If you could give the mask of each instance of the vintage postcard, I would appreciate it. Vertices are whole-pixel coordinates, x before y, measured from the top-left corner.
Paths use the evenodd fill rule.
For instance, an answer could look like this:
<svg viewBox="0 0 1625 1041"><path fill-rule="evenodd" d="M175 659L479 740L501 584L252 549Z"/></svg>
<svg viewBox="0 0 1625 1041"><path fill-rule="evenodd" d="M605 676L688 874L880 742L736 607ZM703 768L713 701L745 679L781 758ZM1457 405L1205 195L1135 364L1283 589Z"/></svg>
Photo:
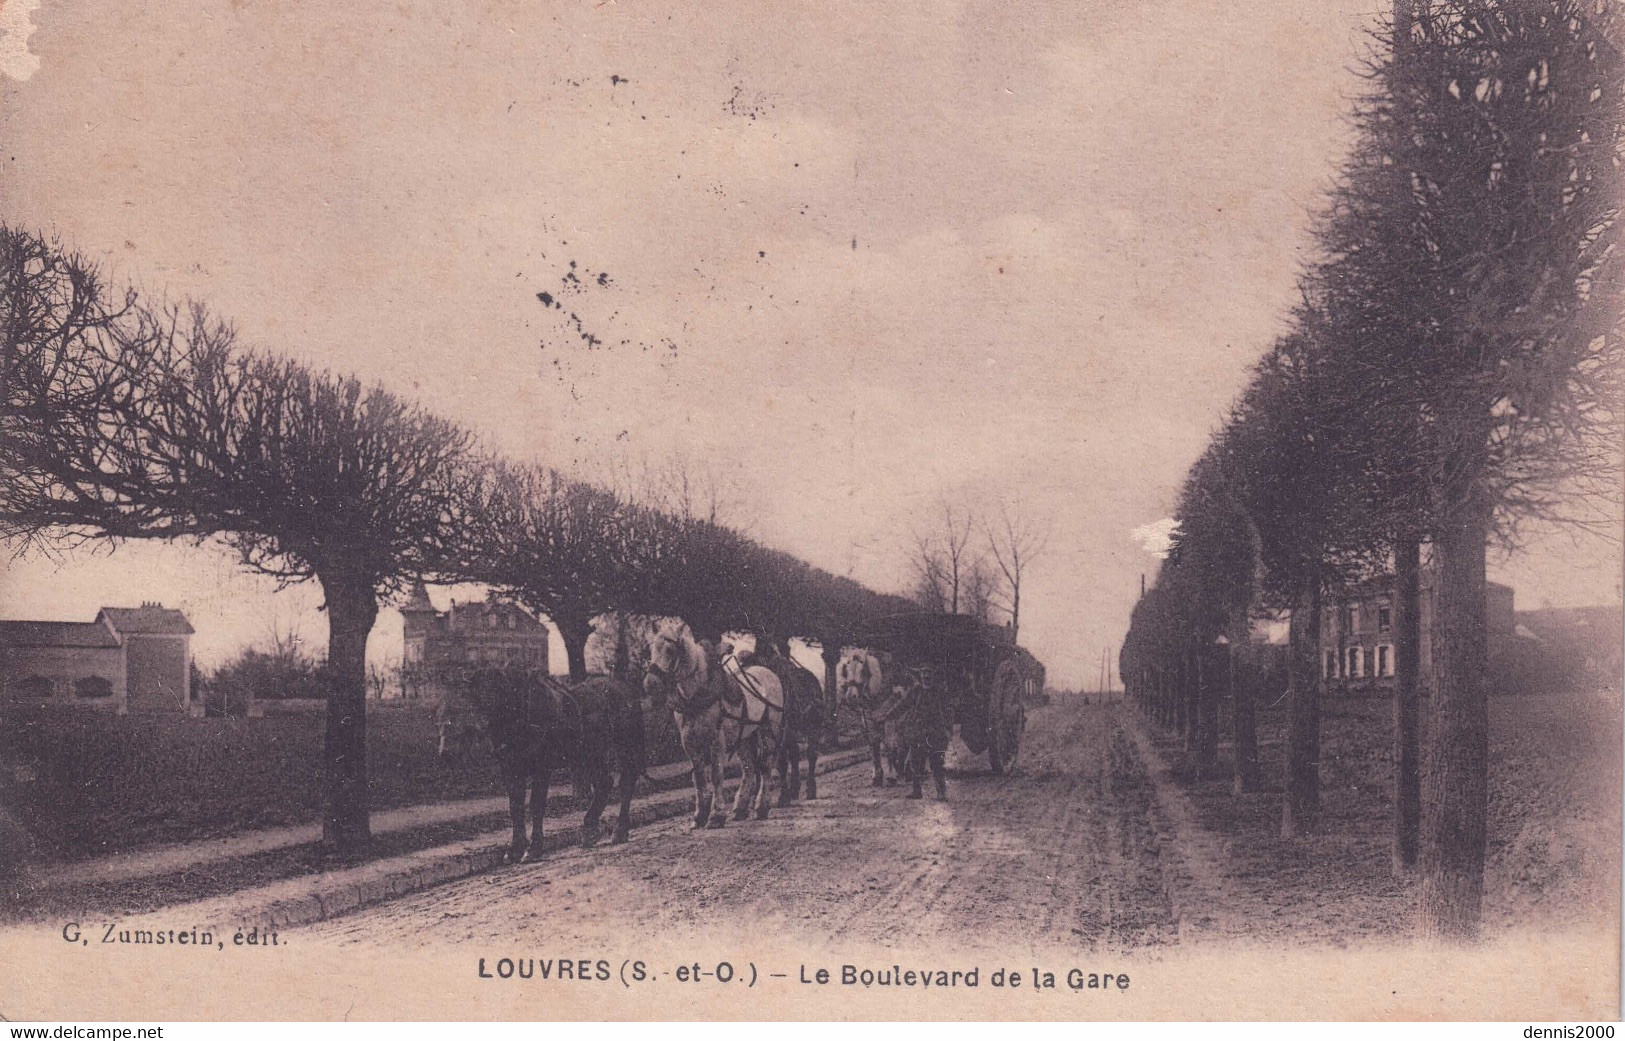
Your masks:
<svg viewBox="0 0 1625 1041"><path fill-rule="evenodd" d="M704 3L2 0L0 38L0 1016L10 1021L827 1019L1596 1021L1620 1015L1622 695L1621 355L1625 14L1615 0L1161 0Z"/></svg>

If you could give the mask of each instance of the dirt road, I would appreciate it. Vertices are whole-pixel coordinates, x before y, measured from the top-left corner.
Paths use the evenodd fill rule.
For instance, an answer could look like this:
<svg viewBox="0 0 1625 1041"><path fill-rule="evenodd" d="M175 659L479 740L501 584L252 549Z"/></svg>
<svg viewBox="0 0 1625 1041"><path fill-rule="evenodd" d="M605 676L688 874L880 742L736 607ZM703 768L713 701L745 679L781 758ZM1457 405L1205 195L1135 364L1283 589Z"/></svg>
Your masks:
<svg viewBox="0 0 1625 1041"><path fill-rule="evenodd" d="M636 830L629 845L554 853L549 859L453 883L299 931L313 941L420 945L546 938L551 942L586 943L640 933L670 936L705 932L721 921L745 923L761 935L787 934L814 941L920 948L950 935L971 946L995 946L1008 951L1061 945L1089 950L1125 949L1172 942L1174 931L1150 828L1151 790L1111 705L1071 703L1032 711L1016 775L997 779L955 743L962 769L951 771L949 802L907 800L902 788L873 789L866 763L823 778L818 801L775 811L767 822L732 822L722 831L693 832L686 816Z"/></svg>

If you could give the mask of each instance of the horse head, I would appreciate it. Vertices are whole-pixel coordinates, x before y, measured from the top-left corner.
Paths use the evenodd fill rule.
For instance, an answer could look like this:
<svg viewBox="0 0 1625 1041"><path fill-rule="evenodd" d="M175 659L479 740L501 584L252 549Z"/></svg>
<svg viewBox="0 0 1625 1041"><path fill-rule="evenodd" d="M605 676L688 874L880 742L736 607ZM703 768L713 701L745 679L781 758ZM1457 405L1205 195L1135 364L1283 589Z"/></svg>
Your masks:
<svg viewBox="0 0 1625 1041"><path fill-rule="evenodd" d="M886 675L889 670L889 656L883 657L865 649L856 649L848 652L839 664L837 672L837 700L850 703L861 703L873 701L884 694L886 689Z"/></svg>
<svg viewBox="0 0 1625 1041"><path fill-rule="evenodd" d="M648 666L643 684L644 693L653 698L663 698L669 707L680 712L688 706L709 677L711 660L716 651L696 643L688 634L667 631L656 634L650 641Z"/></svg>

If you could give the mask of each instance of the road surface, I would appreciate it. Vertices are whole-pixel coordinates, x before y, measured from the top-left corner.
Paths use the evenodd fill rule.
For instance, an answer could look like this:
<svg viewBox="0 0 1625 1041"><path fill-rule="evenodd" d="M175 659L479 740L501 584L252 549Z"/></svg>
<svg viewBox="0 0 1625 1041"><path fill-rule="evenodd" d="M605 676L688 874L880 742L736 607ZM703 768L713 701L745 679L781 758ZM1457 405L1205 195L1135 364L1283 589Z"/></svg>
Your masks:
<svg viewBox="0 0 1625 1041"><path fill-rule="evenodd" d="M546 940L550 946L624 939L628 933L668 936L699 935L724 922L745 923L759 935L792 935L803 941L917 948L951 937L960 945L1017 949L1062 946L1094 950L1118 950L1172 942L1175 928L1164 890L1149 819L1151 788L1119 721L1120 703L1069 703L1032 710L1015 775L994 778L956 743L947 803L907 800L904 788L872 788L867 763L822 777L818 801L775 810L768 821L731 822L724 830L695 832L687 815L635 830L628 845L556 852L546 860L447 884L298 931L310 941L408 946Z"/></svg>

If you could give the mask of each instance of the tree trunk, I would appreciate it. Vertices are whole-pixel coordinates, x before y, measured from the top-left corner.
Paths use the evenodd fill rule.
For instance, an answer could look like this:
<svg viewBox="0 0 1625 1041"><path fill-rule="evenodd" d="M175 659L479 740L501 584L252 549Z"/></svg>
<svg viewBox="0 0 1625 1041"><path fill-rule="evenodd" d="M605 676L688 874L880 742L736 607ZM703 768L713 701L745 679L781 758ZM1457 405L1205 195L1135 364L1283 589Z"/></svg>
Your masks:
<svg viewBox="0 0 1625 1041"><path fill-rule="evenodd" d="M326 669L327 715L324 748L324 794L323 845L333 852L348 855L364 852L370 843L370 832L365 704L367 643L378 612L376 593L370 583L345 576L321 576L329 625L329 644Z"/></svg>
<svg viewBox="0 0 1625 1041"><path fill-rule="evenodd" d="M1290 838L1309 833L1315 828L1319 811L1320 698L1322 683L1319 648L1321 630L1322 600L1319 580L1308 580L1302 592L1302 606L1293 610L1291 621L1291 658L1290 679L1292 686L1291 711L1288 740L1286 797L1283 802L1282 837Z"/></svg>
<svg viewBox="0 0 1625 1041"><path fill-rule="evenodd" d="M1439 563L1432 631L1434 675L1430 746L1423 786L1420 858L1419 928L1424 935L1452 940L1472 940L1478 935L1482 899L1487 810L1487 641L1485 597L1486 543L1490 518L1488 509L1467 506L1441 524L1434 545Z"/></svg>
<svg viewBox="0 0 1625 1041"><path fill-rule="evenodd" d="M833 748L839 737L838 690L838 675L837 671L841 652L840 642L832 639L821 640L821 656L824 666L824 695L826 704L827 744Z"/></svg>
<svg viewBox="0 0 1625 1041"><path fill-rule="evenodd" d="M1408 873L1415 868L1418 853L1421 792L1419 675L1420 663L1420 553L1418 541L1401 540L1395 547L1395 589L1394 604L1395 650L1394 718L1395 722L1394 771L1393 870L1396 875Z"/></svg>
<svg viewBox="0 0 1625 1041"><path fill-rule="evenodd" d="M1170 660L1169 671L1169 686L1170 706L1172 711L1174 736L1183 739L1186 732L1188 700L1186 696L1184 682L1184 662L1182 656L1177 656Z"/></svg>
<svg viewBox="0 0 1625 1041"><path fill-rule="evenodd" d="M1201 723L1201 684L1197 653L1187 649L1182 656L1181 665L1182 688L1181 693L1184 703L1185 720L1183 749L1189 754L1196 756L1199 752L1199 739Z"/></svg>
<svg viewBox="0 0 1625 1041"><path fill-rule="evenodd" d="M629 614L625 611L617 611L615 615L617 634L613 663L611 671L616 678L624 682L629 679L631 660L630 635L629 631L630 623ZM583 652L583 669L585 665Z"/></svg>
<svg viewBox="0 0 1625 1041"><path fill-rule="evenodd" d="M574 683L583 681L588 677L585 658L585 647L591 632L591 619L586 617L577 615L555 615L553 620L565 645L570 680Z"/></svg>
<svg viewBox="0 0 1625 1041"><path fill-rule="evenodd" d="M1205 645L1196 652L1196 676L1199 701L1197 751L1197 769L1199 778L1210 777L1216 773L1219 730L1220 689L1221 676L1216 664L1217 655L1212 645Z"/></svg>
<svg viewBox="0 0 1625 1041"><path fill-rule="evenodd" d="M1244 614L1232 624L1225 664L1228 684L1233 700L1234 776L1234 791L1237 795L1259 789L1259 759L1256 728L1256 672L1253 661L1249 627Z"/></svg>

